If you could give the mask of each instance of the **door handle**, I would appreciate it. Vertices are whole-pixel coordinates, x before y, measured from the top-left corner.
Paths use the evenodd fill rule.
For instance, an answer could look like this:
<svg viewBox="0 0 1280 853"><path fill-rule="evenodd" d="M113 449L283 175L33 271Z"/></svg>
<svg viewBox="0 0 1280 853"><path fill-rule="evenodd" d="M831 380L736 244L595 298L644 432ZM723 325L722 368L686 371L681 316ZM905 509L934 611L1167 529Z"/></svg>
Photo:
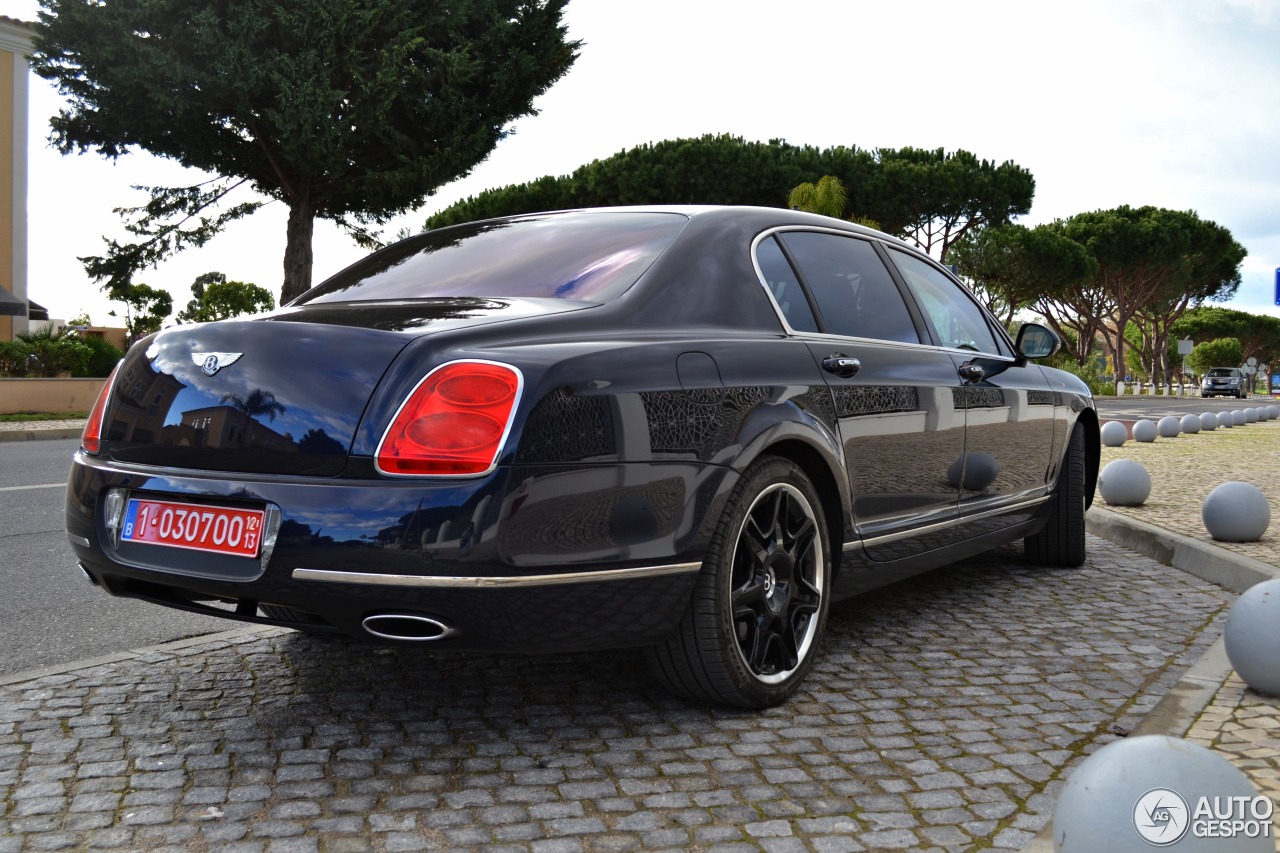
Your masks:
<svg viewBox="0 0 1280 853"><path fill-rule="evenodd" d="M985 378L986 372L982 366L972 363L965 363L958 368L959 375L965 382L978 382Z"/></svg>
<svg viewBox="0 0 1280 853"><path fill-rule="evenodd" d="M843 378L850 378L857 374L861 367L860 361L856 358L837 353L824 358L821 363L824 370Z"/></svg>

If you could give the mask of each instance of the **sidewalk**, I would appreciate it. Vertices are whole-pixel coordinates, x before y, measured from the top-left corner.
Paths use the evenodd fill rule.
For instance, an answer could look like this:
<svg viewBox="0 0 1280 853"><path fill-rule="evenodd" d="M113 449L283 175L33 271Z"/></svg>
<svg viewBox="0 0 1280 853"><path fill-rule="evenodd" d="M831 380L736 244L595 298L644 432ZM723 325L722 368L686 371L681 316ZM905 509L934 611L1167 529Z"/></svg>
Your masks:
<svg viewBox="0 0 1280 853"><path fill-rule="evenodd" d="M1280 419L1142 443L1130 440L1120 447L1102 447L1101 467L1118 458L1139 461L1151 475L1152 492L1141 507L1109 507L1097 496L1087 516L1089 532L1238 593L1280 575ZM1220 637L1130 735L1162 734L1183 737L1219 753L1245 772L1259 792L1271 797L1280 815L1280 697L1264 696L1248 688L1232 670ZM1202 503L1212 489L1230 480L1254 484L1269 498L1272 522L1261 540L1250 543L1218 543L1208 536L1201 517ZM1024 853L1046 853L1053 850L1051 823L1024 849ZM1265 399L1242 403L1241 409L1273 403Z"/></svg>
<svg viewBox="0 0 1280 853"><path fill-rule="evenodd" d="M53 421L19 422L0 422L0 442L9 441L64 439L78 438L81 434L86 421L82 418Z"/></svg>

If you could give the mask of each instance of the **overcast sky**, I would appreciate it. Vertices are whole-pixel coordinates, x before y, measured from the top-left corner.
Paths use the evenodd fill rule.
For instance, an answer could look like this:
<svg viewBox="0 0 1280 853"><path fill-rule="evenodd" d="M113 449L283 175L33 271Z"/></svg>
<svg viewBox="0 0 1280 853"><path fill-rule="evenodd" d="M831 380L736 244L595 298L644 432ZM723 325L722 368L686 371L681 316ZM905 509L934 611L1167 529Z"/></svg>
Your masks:
<svg viewBox="0 0 1280 853"><path fill-rule="evenodd" d="M541 114L518 121L515 131L468 177L444 187L419 211L402 216L386 230L419 229L430 213L486 188L568 173L585 163L649 141L727 132L760 142L779 137L796 145L965 149L984 159L1015 162L1033 173L1037 187L1031 212L1017 221L1029 225L1124 204L1190 210L1229 229L1247 250L1242 285L1230 308L1280 316L1274 301L1275 268L1280 264L1280 6L1272 0L1078 0L1072 3L924 0L906 4L835 0L645 0L571 0L565 17L572 37L585 41L578 63L536 104ZM57 92L34 74L30 80L29 296L64 320L85 310L101 325L112 307L75 257L102 253L104 235L125 236L114 208L140 202L131 184L184 186L199 177L141 152L110 162L91 154L63 157L47 146L47 121L61 106ZM286 210L277 202L213 241L135 279L172 292L176 310L185 304L193 278L210 270L280 292ZM345 235L327 223L316 222L315 282L364 254ZM33 21L38 0L0 0L0 13Z"/></svg>

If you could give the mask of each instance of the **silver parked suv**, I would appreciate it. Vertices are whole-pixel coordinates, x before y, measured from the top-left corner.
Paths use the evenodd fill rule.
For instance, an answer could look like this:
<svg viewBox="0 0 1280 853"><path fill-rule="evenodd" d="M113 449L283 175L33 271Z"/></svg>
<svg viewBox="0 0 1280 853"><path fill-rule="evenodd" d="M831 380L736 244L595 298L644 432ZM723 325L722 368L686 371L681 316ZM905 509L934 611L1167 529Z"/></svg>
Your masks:
<svg viewBox="0 0 1280 853"><path fill-rule="evenodd" d="M1201 384L1201 397L1224 395L1245 399L1248 395L1243 371L1239 368L1213 367L1205 375Z"/></svg>

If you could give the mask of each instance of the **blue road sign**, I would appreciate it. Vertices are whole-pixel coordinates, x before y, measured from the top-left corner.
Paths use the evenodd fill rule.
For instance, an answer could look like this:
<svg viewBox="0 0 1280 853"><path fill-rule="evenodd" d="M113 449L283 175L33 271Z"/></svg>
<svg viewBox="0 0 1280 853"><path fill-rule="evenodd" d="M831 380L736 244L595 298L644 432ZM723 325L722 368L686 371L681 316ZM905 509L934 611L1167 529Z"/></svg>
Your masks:
<svg viewBox="0 0 1280 853"><path fill-rule="evenodd" d="M1280 306L1280 268L1277 268L1275 272L1276 273L1275 282L1275 304Z"/></svg>

